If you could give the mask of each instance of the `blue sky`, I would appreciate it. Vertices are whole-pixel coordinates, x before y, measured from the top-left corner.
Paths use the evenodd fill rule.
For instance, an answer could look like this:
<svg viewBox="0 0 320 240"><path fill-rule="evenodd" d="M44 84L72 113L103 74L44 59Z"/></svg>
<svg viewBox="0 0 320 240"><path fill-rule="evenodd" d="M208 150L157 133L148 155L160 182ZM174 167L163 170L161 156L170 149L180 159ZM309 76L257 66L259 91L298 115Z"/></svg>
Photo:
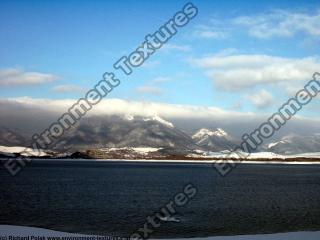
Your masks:
<svg viewBox="0 0 320 240"><path fill-rule="evenodd" d="M123 82L109 97L129 100L189 105L211 106L232 111L249 112L273 112L291 95L310 79L313 72L320 69L319 49L320 25L320 1L192 1L199 11L198 15L179 31L165 46L150 57L143 66L135 69L132 75L117 75ZM188 2L185 1L20 1L1 1L0 6L0 98L15 98L27 96L31 98L66 99L81 97L86 89L93 87L101 78L104 71L114 71L112 66L122 55L130 53L142 43L146 35L153 33ZM302 114L306 116L318 116L317 111L320 102L316 100Z"/></svg>

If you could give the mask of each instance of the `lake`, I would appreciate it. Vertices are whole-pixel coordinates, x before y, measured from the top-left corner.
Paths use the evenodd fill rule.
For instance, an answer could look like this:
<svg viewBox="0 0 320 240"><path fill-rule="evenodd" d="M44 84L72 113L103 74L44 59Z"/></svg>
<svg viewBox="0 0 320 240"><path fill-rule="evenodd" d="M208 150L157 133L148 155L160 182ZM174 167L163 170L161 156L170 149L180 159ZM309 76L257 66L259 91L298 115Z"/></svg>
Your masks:
<svg viewBox="0 0 320 240"><path fill-rule="evenodd" d="M197 189L197 193L186 205L177 207L177 213L173 216L181 222L172 221L164 222L152 234L152 238L199 237L221 235L251 234L314 230L320 230L320 165L289 165L243 164L225 177L221 177L209 164L193 163L134 163L126 162L45 160L47 161L34 161L15 177L10 176L4 168L0 167L0 224L6 224L38 227L67 232L127 237L145 224L147 217L152 215L165 205L178 193L183 191L184 186L191 183Z"/></svg>

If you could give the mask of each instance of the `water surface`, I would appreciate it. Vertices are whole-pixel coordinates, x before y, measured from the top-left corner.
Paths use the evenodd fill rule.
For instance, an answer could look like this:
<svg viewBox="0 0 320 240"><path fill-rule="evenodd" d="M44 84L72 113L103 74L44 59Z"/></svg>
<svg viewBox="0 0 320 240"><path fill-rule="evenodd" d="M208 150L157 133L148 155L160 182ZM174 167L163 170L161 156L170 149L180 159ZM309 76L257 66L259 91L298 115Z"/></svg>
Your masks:
<svg viewBox="0 0 320 240"><path fill-rule="evenodd" d="M169 202L175 194L181 192L186 184L191 183L198 189L198 193L186 206L178 207L176 217L182 222L165 222L153 233L152 238L183 237L268 233L311 230L320 230L320 165L269 165L265 164L253 165L244 164L237 168L229 175L223 178L209 164L137 163L129 163L48 160L49 161L34 161L15 177L10 176L4 169L0 167L0 224L7 224L39 227L61 231L90 234L112 235L126 237L144 225L147 216L151 215Z"/></svg>

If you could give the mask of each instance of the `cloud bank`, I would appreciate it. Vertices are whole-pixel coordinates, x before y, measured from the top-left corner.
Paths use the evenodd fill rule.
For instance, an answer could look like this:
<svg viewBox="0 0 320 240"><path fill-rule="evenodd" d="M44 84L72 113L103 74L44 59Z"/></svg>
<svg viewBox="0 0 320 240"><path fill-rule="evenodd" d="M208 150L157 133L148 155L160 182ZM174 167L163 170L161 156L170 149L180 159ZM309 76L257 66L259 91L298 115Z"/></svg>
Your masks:
<svg viewBox="0 0 320 240"><path fill-rule="evenodd" d="M9 69L4 69L0 70L0 85L3 86L10 86L31 85L35 85L42 84L54 81L54 80L58 79L58 77L54 75L45 73L35 72L29 72L23 71L19 69L13 68L7 68Z"/></svg>
<svg viewBox="0 0 320 240"><path fill-rule="evenodd" d="M210 79L212 79L217 88L228 91L236 91L248 89L260 85L273 85L281 83L287 85L291 85L297 82L311 80L313 73L319 71L320 67L320 59L317 57L293 58L287 58L275 56L263 55L231 55L227 56L212 56L194 59L192 59L190 63L205 70Z"/></svg>
<svg viewBox="0 0 320 240"><path fill-rule="evenodd" d="M320 36L320 12L319 10L311 12L292 10L282 10L277 9L259 14L242 15L221 20L221 18L213 18L205 25L197 26L193 34L194 37L206 39L219 39L228 38L237 32L244 32L255 39L266 40L273 38L290 38L299 35L305 37L314 38Z"/></svg>
<svg viewBox="0 0 320 240"><path fill-rule="evenodd" d="M54 89L51 89L55 92L62 93L71 93L69 92L73 93L75 92L84 93L86 89L82 87L76 85L68 84L66 85L59 85L52 88Z"/></svg>
<svg viewBox="0 0 320 240"><path fill-rule="evenodd" d="M107 99L102 101L92 109L86 117L106 117L109 115L119 115L126 116L130 115L137 116L161 116L167 120L171 121L179 127L192 130L205 127L210 128L214 128L221 127L236 136L241 136L243 133L251 131L258 126L270 116L270 114L263 114L248 112L227 111L216 107L209 107L189 105L183 105L149 102L130 101L119 99ZM26 97L14 99L0 99L0 112L2 113L0 117L0 127L8 127L29 132L38 132L46 128L71 106L75 103L76 99L64 99L60 100L42 99L37 99ZM320 132L320 119L310 118L296 116L285 127L281 129L281 135L289 133L306 134Z"/></svg>
<svg viewBox="0 0 320 240"><path fill-rule="evenodd" d="M269 13L250 16L241 16L236 18L232 20L232 23L239 26L247 28L250 35L259 38L284 37L292 37L297 34L302 33L312 36L316 36L316 37L320 35L320 14L319 10L316 14L309 14L301 12L297 12L280 10L276 10Z"/></svg>
<svg viewBox="0 0 320 240"><path fill-rule="evenodd" d="M247 99L256 107L262 109L267 107L271 105L273 101L273 97L272 94L265 90L262 90L256 93L251 95L247 95L246 98Z"/></svg>

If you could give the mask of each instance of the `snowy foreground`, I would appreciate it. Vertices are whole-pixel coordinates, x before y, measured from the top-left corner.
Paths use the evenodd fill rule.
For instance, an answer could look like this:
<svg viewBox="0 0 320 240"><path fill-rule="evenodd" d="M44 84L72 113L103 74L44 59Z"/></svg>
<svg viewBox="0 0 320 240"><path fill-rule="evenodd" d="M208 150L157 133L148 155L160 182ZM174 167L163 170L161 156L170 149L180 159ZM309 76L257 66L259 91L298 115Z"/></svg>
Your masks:
<svg viewBox="0 0 320 240"><path fill-rule="evenodd" d="M14 153L19 153L23 156L39 156L39 157L43 156L47 156L47 154L45 151L41 150L37 151L31 148L29 148L18 146L9 147L7 146L0 146L0 153L6 155L10 156L14 156L13 152Z"/></svg>
<svg viewBox="0 0 320 240"><path fill-rule="evenodd" d="M301 232L283 233L275 234L253 235L232 236L224 237L225 236L219 237L195 238L191 239L200 240L200 239L207 240L270 240L268 239L275 240L320 240L320 231L318 232ZM67 237L74 236L72 237L81 236L87 236L89 235L74 234L70 233L66 233L38 228L30 227L15 226L5 225L0 225L0 236L17 236L21 237L34 236L57 237Z"/></svg>
<svg viewBox="0 0 320 240"><path fill-rule="evenodd" d="M187 162L195 162L212 163L212 159L217 159L226 160L231 159L244 163L273 163L277 164L281 163L290 164L320 164L320 152L286 155L277 154L272 152L260 152L248 154L243 152L231 152L227 150L219 152L215 152L199 150L195 150L194 152L186 155L181 155L181 160L172 160L174 161L183 162L182 158ZM170 159L170 155L167 159L160 159L164 156L159 153L163 148L143 147L124 147L122 148L105 148L97 149L101 152L106 154L105 158L101 157L94 158L94 156L89 160L97 159L101 160L105 159L112 160L126 160L143 161L147 160L149 162L154 159L157 162L166 162ZM64 153L64 154L41 150L37 151L33 149L19 146L12 147L4 146L0 146L0 155L11 157L15 157L15 154L19 154L23 156L28 156L30 157L35 156L44 158L54 158L54 159L70 157L72 153ZM77 156L76 159L81 159L82 157ZM246 158L239 158L243 156ZM113 158L116 154L117 156Z"/></svg>

